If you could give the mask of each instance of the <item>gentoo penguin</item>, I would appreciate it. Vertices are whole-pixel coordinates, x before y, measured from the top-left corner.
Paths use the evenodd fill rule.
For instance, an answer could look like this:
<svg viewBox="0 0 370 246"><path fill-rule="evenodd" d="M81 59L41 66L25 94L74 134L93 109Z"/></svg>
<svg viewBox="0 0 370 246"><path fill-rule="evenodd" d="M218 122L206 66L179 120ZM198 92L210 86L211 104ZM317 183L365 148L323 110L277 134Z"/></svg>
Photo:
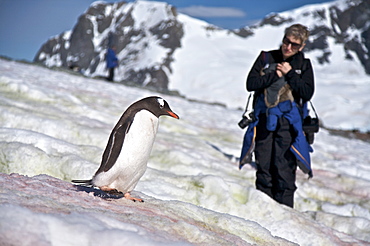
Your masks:
<svg viewBox="0 0 370 246"><path fill-rule="evenodd" d="M71 182L89 184L99 188L104 191L108 192L122 192L125 198L135 201L143 201L142 199L131 197L130 192L134 189L138 182L145 172L147 167L147 162L149 158L158 128L158 118L163 115L167 115L177 119L180 117L172 111L166 101L162 98L153 96L141 99L128 107L110 134L109 140L102 157L101 165L91 180L74 180Z"/></svg>

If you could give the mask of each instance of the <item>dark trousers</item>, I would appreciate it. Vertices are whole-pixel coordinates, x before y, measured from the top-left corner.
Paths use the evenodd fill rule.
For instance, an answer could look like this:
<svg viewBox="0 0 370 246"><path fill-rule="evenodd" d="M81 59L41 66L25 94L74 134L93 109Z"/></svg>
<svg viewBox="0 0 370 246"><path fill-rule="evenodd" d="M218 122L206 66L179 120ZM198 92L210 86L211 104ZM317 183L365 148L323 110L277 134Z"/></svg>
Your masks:
<svg viewBox="0 0 370 246"><path fill-rule="evenodd" d="M113 81L114 75L114 69L115 69L113 66L112 68L108 68L109 72L109 74L107 78L108 81Z"/></svg>
<svg viewBox="0 0 370 246"><path fill-rule="evenodd" d="M289 150L295 134L293 129L288 120L283 117L279 119L276 130L271 132L266 129L266 115L264 114L260 116L260 120L257 126L257 130L255 151L255 155L257 167L256 178L256 188L265 193L278 202L293 208L294 202L294 193L297 188L295 184L297 165L295 155Z"/></svg>

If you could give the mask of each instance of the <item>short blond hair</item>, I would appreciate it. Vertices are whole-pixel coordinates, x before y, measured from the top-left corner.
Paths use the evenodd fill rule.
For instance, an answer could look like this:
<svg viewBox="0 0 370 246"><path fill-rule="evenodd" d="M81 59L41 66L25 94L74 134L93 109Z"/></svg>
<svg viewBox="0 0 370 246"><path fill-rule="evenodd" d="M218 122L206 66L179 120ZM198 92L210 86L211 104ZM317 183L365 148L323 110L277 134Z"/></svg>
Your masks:
<svg viewBox="0 0 370 246"><path fill-rule="evenodd" d="M299 24L294 24L289 27L285 29L285 36L292 36L296 38L297 39L301 40L302 44L304 44L307 40L309 35L309 31L307 27L303 25Z"/></svg>

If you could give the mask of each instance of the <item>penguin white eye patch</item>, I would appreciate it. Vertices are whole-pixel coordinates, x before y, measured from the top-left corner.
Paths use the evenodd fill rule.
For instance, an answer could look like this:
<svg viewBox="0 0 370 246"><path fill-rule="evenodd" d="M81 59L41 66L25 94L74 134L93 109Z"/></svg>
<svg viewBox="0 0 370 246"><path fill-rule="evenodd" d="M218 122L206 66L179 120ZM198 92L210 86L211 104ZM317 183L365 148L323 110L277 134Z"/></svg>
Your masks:
<svg viewBox="0 0 370 246"><path fill-rule="evenodd" d="M157 100L161 108L165 107L164 106L164 99L160 98L157 99Z"/></svg>

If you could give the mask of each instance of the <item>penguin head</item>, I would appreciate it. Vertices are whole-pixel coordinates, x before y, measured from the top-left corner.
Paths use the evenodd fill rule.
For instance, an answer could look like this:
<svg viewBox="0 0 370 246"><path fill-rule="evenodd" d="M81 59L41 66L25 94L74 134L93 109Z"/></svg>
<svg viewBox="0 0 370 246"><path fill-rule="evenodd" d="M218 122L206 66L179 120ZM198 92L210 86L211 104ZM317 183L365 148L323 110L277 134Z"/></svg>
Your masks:
<svg viewBox="0 0 370 246"><path fill-rule="evenodd" d="M157 117L164 115L170 116L174 118L179 119L179 116L171 110L170 106L169 105L163 98L155 96L151 97L144 98L137 102L141 102L143 104L143 108L144 108L152 113Z"/></svg>

